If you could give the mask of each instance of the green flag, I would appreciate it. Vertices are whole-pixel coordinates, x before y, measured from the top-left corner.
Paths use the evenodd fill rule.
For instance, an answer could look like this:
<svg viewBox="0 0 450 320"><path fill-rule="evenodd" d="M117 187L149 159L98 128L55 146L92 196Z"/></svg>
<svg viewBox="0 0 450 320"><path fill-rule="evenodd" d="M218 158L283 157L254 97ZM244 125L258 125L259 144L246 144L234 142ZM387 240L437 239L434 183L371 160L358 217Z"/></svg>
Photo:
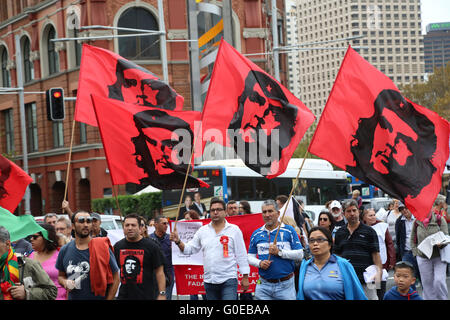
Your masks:
<svg viewBox="0 0 450 320"><path fill-rule="evenodd" d="M48 234L46 230L36 223L33 216L28 214L19 216L16 216L4 208L0 207L0 226L4 227L9 231L10 235L10 241L13 242L26 237L29 235L39 232L41 232L44 238L48 239Z"/></svg>

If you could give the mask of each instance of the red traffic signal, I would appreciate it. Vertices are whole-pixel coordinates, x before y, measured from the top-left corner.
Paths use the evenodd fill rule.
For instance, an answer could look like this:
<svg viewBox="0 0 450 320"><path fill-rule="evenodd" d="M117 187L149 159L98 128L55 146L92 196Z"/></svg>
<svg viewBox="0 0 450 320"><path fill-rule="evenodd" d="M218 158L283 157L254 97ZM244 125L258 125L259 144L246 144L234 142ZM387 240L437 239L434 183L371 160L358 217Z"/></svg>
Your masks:
<svg viewBox="0 0 450 320"><path fill-rule="evenodd" d="M53 121L61 121L65 119L64 96L64 92L62 88L52 88L46 91L47 113L48 120Z"/></svg>

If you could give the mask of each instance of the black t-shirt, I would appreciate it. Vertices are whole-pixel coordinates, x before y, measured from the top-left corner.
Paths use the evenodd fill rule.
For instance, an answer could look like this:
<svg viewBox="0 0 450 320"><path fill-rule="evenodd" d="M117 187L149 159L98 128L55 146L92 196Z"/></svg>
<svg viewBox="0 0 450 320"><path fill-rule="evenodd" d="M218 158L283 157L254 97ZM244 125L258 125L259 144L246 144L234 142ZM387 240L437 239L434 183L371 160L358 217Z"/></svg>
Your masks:
<svg viewBox="0 0 450 320"><path fill-rule="evenodd" d="M154 300L158 291L154 270L164 264L164 258L160 248L152 240L145 238L137 242L128 242L125 238L114 244L114 253L118 264L120 268L121 279L121 283L119 291L118 299L125 300Z"/></svg>
<svg viewBox="0 0 450 320"><path fill-rule="evenodd" d="M358 277L361 283L365 283L364 280L363 274L366 268L374 263L372 257L372 253L379 252L379 248L378 237L374 229L362 223L360 223L357 229L351 234L347 227L342 227L336 231L334 247L334 253L346 259L348 259L353 266Z"/></svg>

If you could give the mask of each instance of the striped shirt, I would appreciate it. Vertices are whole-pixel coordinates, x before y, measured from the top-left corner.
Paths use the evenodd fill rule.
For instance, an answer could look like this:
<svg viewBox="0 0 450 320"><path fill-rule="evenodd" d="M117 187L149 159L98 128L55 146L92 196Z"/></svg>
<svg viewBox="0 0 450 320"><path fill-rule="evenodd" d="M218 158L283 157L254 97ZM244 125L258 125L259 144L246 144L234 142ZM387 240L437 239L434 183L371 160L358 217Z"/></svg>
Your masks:
<svg viewBox="0 0 450 320"><path fill-rule="evenodd" d="M367 267L374 264L372 257L372 254L379 251L378 237L374 229L362 223L360 223L357 229L351 234L347 227L347 226L340 228L335 234L334 253L350 261L353 266L360 281L363 285L365 283L363 275L364 272Z"/></svg>
<svg viewBox="0 0 450 320"><path fill-rule="evenodd" d="M303 249L295 229L291 226L282 224L277 237L277 246L280 251L281 249L281 257L277 256L271 256L272 264L267 270L259 269L260 276L266 279L278 279L288 275L294 271L295 264L294 260L301 260L303 256ZM269 245L272 244L278 229L276 228L271 231L267 230L264 225L254 231L251 237L248 253L249 253L249 264L258 267L261 260L267 260L269 256Z"/></svg>

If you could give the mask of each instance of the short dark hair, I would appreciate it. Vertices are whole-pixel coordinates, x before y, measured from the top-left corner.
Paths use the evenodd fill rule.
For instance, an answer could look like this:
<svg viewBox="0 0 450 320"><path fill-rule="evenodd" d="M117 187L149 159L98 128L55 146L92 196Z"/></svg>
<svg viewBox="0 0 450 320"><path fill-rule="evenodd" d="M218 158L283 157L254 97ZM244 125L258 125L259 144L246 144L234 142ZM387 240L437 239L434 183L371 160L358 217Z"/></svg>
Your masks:
<svg viewBox="0 0 450 320"><path fill-rule="evenodd" d="M188 213L193 220L198 220L200 217L197 211L193 210L189 210L184 213L184 218Z"/></svg>
<svg viewBox="0 0 450 320"><path fill-rule="evenodd" d="M76 223L75 222L75 218L78 213L82 213L80 212L91 214L88 211L81 209L79 210L78 210L72 215L71 220L72 224Z"/></svg>
<svg viewBox="0 0 450 320"><path fill-rule="evenodd" d="M225 211L227 206L226 203L221 199L217 198L213 198L210 203L210 208L213 204L218 203L220 203Z"/></svg>
<svg viewBox="0 0 450 320"><path fill-rule="evenodd" d="M414 267L410 262L406 261L400 261L396 263L394 267L394 272L398 269L400 268L405 269L409 269L414 277L415 275L415 271Z"/></svg>
<svg viewBox="0 0 450 320"><path fill-rule="evenodd" d="M278 201L280 201L283 205L288 201L288 197L285 195L278 195L275 200Z"/></svg>
<svg viewBox="0 0 450 320"><path fill-rule="evenodd" d="M161 219L166 219L170 220L168 218L162 215L157 215L154 219L155 224L156 223L159 223Z"/></svg>
<svg viewBox="0 0 450 320"><path fill-rule="evenodd" d="M236 204L238 202L235 200L229 200L226 205L228 208L228 205L232 204Z"/></svg>
<svg viewBox="0 0 450 320"><path fill-rule="evenodd" d="M52 225L44 223L44 224L39 225L47 231L47 238L43 237L44 240L44 251L48 252L52 252L58 248L58 237L56 233L55 227ZM39 232L42 236L42 232Z"/></svg>
<svg viewBox="0 0 450 320"><path fill-rule="evenodd" d="M126 216L125 217L123 221L124 224L125 222L125 220L131 218L137 219L139 226L141 225L142 217L135 213L131 213Z"/></svg>

